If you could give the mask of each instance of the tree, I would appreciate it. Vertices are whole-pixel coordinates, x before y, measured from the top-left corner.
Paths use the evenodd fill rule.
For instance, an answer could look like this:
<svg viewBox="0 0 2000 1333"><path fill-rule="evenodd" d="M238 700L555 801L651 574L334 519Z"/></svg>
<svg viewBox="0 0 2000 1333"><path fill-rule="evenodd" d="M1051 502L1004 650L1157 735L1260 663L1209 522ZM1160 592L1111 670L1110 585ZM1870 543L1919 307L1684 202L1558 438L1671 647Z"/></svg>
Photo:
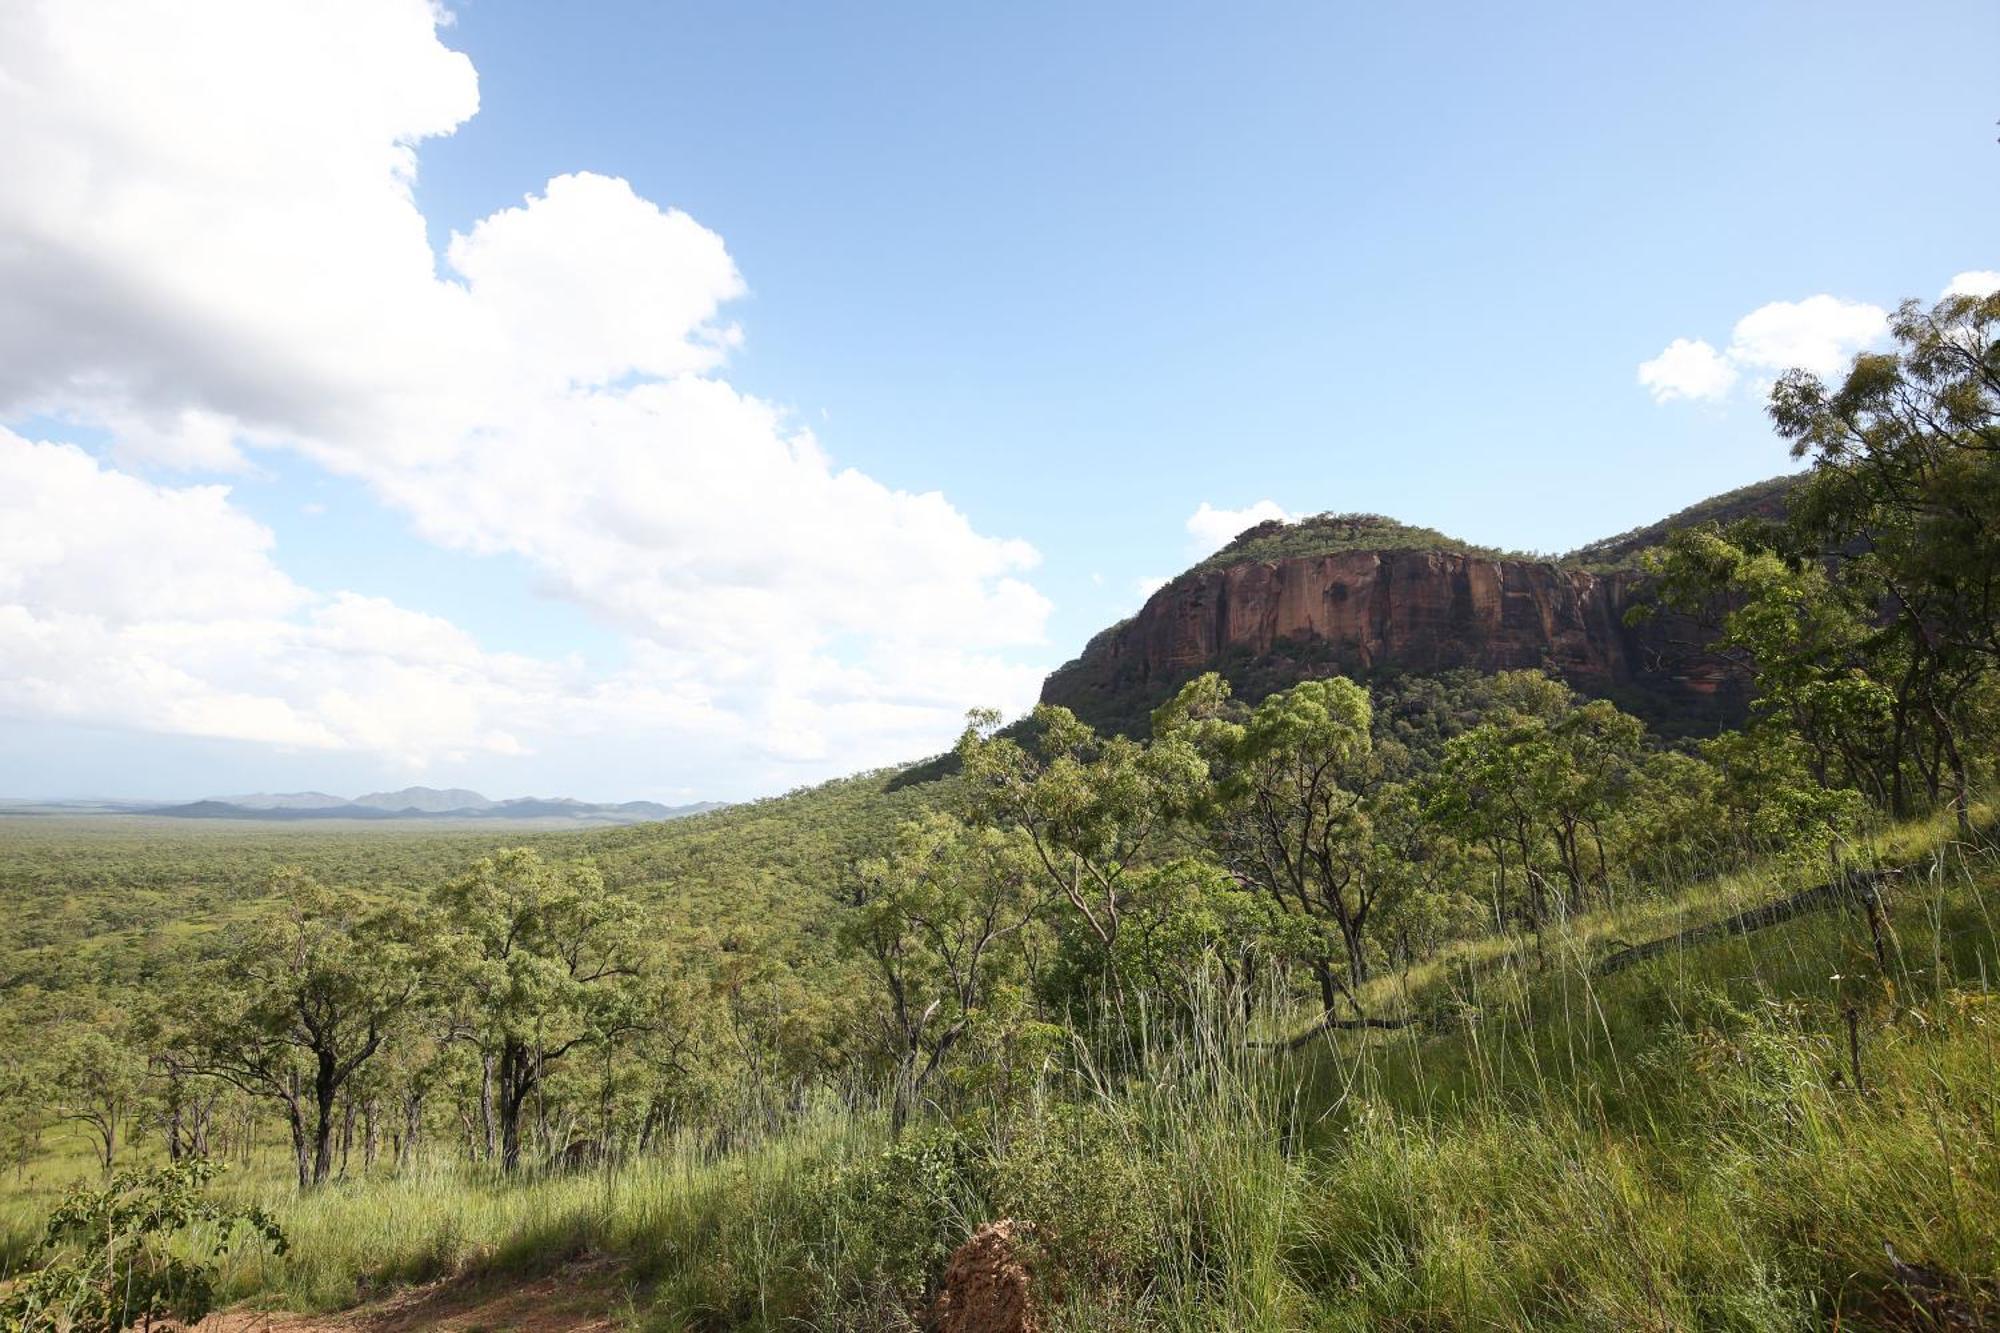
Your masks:
<svg viewBox="0 0 2000 1333"><path fill-rule="evenodd" d="M1604 701L1580 703L1570 688L1535 671L1501 673L1494 681L1494 712L1490 719L1450 740L1431 783L1427 811L1440 825L1488 849L1495 859L1499 900L1507 901L1510 863L1521 879L1521 913L1531 928L1540 929L1553 899L1566 910L1580 906L1591 886L1601 885L1609 869L1604 833L1606 822L1626 800L1645 740L1643 724Z"/></svg>
<svg viewBox="0 0 2000 1333"><path fill-rule="evenodd" d="M1330 933L1332 947L1308 945L1307 954L1329 1014L1342 996L1360 1012L1358 989L1369 978L1368 930L1390 878L1370 855L1373 834L1369 797L1383 778L1372 747L1372 705L1366 689L1340 676L1308 681L1265 698L1239 723L1224 717L1230 687L1211 672L1191 682L1155 718L1156 735L1181 738L1207 756L1217 780L1205 809L1207 840L1223 866L1242 882L1265 892L1280 910L1312 928L1307 934Z"/></svg>
<svg viewBox="0 0 2000 1333"><path fill-rule="evenodd" d="M553 866L529 849L515 849L483 861L436 892L435 903L452 930L446 948L454 963L447 982L460 998L456 1031L476 1046L495 1081L492 1092L503 1170L513 1173L521 1163L523 1109L552 1066L582 1046L615 1040L639 1026L635 1003L640 964L637 942L638 908L628 896L608 889L594 866Z"/></svg>
<svg viewBox="0 0 2000 1333"><path fill-rule="evenodd" d="M322 1184L331 1172L336 1103L346 1085L398 1027L412 1018L433 962L422 942L430 932L406 910L372 907L356 895L327 889L303 874L292 873L279 884L285 907L257 923L223 962L210 987L214 1027L198 1037L193 1069L224 1079L255 1095L276 1100L285 1107L301 1188Z"/></svg>
<svg viewBox="0 0 2000 1333"><path fill-rule="evenodd" d="M1951 799L1962 829L1969 831L1969 763L1964 705L2000 663L2000 292L1982 297L1953 296L1929 308L1907 301L1891 319L1896 351L1860 354L1837 389L1804 370L1789 371L1774 387L1769 408L1780 435L1792 442L1793 456L1812 459L1812 471L1793 512L1794 530L1832 563L1837 580L1864 597L1882 623L1880 649L1894 649L1893 701L1897 740L1908 737L1910 717L1923 718L1950 777Z"/></svg>
<svg viewBox="0 0 2000 1333"><path fill-rule="evenodd" d="M1186 738L1164 735L1145 745L1120 736L1101 737L1064 707L1041 705L1030 715L1033 749L994 731L998 715L977 712L958 744L973 821L1025 832L1045 887L1063 902L1094 938L1116 985L1115 956L1127 872L1141 863L1160 838L1195 807L1207 790L1208 766Z"/></svg>
<svg viewBox="0 0 2000 1333"><path fill-rule="evenodd" d="M1929 720L1909 707L1908 691L1919 684L1920 675L1904 669L1907 654L1882 633L1877 621L1881 589L1838 580L1817 554L1773 541L1784 536L1753 524L1724 532L1711 526L1683 529L1645 558L1661 600L1691 611L1716 603L1728 607L1712 646L1745 662L1754 676L1753 721L1768 735L1778 727L1802 740L1812 775L1824 785L1852 785L1868 792L1875 802L1900 814L1908 812L1906 773ZM1904 681L1902 698L1891 682Z"/></svg>
<svg viewBox="0 0 2000 1333"><path fill-rule="evenodd" d="M972 1030L1019 959L1005 947L1035 916L1033 853L1020 835L995 829L972 829L951 815L939 812L901 826L890 854L857 866L855 905L844 924L843 938L870 958L886 1000L884 1023L895 1058L892 1130L899 1135L912 1108L953 1050Z"/></svg>
<svg viewBox="0 0 2000 1333"><path fill-rule="evenodd" d="M80 1127L94 1144L101 1168L107 1175L115 1168L119 1145L128 1138L144 1092L146 1073L144 1057L134 1048L119 1010L109 1009L60 1026L50 1044L47 1065L55 1119Z"/></svg>

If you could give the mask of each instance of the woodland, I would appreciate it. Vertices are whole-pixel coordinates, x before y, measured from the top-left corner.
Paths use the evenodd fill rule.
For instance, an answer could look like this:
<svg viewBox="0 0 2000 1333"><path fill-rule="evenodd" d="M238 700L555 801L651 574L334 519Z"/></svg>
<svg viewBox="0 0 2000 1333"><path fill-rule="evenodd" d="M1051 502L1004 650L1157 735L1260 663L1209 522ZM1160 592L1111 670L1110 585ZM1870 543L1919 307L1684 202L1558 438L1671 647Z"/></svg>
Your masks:
<svg viewBox="0 0 2000 1333"><path fill-rule="evenodd" d="M672 822L556 834L20 817L0 827L0 1329L172 1328L220 1307L339 1312L411 1284L587 1273L617 1321L657 1329L970 1327L946 1277L955 1250L1000 1220L1031 1327L1046 1329L1976 1329L2000 1320L2000 1069L1994 788L2000 745L2000 295L1902 307L1891 351L1862 354L1836 383L1792 371L1771 389L1770 419L1803 467L1780 516L1717 522L1698 512L1632 537L1657 609L1699 616L1753 688L1749 717L1717 736L1672 738L1545 671L1300 679L1250 702L1213 671L1188 681L1137 736L1100 732L1059 706L1017 720L975 712L948 762L879 772ZM1382 536L1353 518L1245 533L1233 559ZM1448 540L1398 526L1396 545Z"/></svg>

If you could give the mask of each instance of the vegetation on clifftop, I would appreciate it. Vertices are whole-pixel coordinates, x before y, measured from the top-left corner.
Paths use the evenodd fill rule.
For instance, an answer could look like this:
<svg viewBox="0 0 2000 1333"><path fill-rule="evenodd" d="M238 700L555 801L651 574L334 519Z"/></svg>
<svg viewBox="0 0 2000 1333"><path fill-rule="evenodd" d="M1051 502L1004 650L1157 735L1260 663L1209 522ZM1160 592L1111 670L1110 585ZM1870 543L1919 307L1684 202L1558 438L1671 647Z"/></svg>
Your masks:
<svg viewBox="0 0 2000 1333"><path fill-rule="evenodd" d="M1468 543L1427 527L1413 525L1380 515L1361 513L1324 513L1291 521L1267 520L1242 532L1223 548L1185 572L1193 574L1243 563L1316 557L1354 551L1421 550L1438 551L1492 558L1536 559L1531 556Z"/></svg>

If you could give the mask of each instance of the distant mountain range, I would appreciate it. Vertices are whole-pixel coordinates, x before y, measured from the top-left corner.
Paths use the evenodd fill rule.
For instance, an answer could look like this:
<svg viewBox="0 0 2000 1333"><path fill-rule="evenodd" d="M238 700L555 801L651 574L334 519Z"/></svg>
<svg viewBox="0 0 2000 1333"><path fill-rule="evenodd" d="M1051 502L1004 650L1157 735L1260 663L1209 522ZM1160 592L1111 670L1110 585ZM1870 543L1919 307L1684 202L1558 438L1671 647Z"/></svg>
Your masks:
<svg viewBox="0 0 2000 1333"><path fill-rule="evenodd" d="M496 801L470 790L411 787L396 791L371 793L350 799L316 791L289 793L259 793L212 797L193 802L166 805L123 801L0 802L0 813L121 813L196 819L231 819L272 821L323 820L432 820L561 821L601 824L632 823L680 818L720 808L721 803L711 801L671 807L655 802L590 803L568 798L527 797Z"/></svg>

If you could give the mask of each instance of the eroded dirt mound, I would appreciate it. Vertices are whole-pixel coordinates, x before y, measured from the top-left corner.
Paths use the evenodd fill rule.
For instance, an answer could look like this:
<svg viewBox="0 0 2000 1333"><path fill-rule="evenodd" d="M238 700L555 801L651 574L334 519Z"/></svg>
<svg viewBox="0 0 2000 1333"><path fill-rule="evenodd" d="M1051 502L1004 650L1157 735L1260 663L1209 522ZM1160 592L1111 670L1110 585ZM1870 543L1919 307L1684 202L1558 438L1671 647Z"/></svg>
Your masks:
<svg viewBox="0 0 2000 1333"><path fill-rule="evenodd" d="M938 1333L1039 1333L1032 1300L1030 1274L1020 1258L1023 1225L1005 1218L982 1226L951 1256L941 1292L933 1309L932 1328Z"/></svg>

